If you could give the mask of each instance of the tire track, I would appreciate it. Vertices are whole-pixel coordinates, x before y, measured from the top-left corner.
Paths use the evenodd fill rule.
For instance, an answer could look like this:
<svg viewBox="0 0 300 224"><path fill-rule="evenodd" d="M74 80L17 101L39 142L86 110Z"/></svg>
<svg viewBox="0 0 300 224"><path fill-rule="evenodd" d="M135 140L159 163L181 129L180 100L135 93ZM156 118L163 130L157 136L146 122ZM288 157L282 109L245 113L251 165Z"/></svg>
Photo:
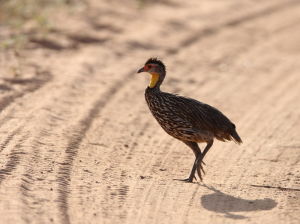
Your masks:
<svg viewBox="0 0 300 224"><path fill-rule="evenodd" d="M12 103L18 98L20 98L24 96L29 93L31 93L37 90L43 86L48 82L52 80L52 74L48 71L41 71L36 73L37 76L41 76L42 78L22 79L6 79L5 81L9 82L10 83L16 83L24 85L31 84L31 86L30 86L22 92L16 93L13 95L4 97L0 102L0 111L4 110L4 109Z"/></svg>
<svg viewBox="0 0 300 224"><path fill-rule="evenodd" d="M218 33L224 29L228 28L233 27L239 26L247 22L267 16L271 14L279 12L286 9L294 6L295 5L300 4L299 0L292 0L287 2L276 4L258 11L253 12L237 18L232 19L220 24L202 29L200 31L196 32L195 32L180 43L178 45L176 48L170 48L166 50L166 54L167 56L176 55L180 50L199 42L201 39L209 37Z"/></svg>
<svg viewBox="0 0 300 224"><path fill-rule="evenodd" d="M59 169L57 180L58 186L58 205L60 209L61 215L61 219L62 223L69 224L70 222L70 218L68 212L68 196L70 192L69 188L71 172L73 164L73 162L77 155L78 149L86 134L93 122L95 118L101 111L105 107L107 103L109 103L119 90L135 71L132 70L122 77L124 78L115 82L93 105L86 116L78 122L77 130L70 139L67 146L65 150L66 155L64 161L61 165Z"/></svg>
<svg viewBox="0 0 300 224"><path fill-rule="evenodd" d="M15 135L19 133L23 127L24 126L20 126L20 127L16 129L7 136L7 137L1 145L0 149L0 153L5 149L10 142L15 136Z"/></svg>
<svg viewBox="0 0 300 224"><path fill-rule="evenodd" d="M141 131L140 129L132 140L128 143L126 143L126 148L128 148L124 156L116 156L114 153L110 156L114 158L114 163L109 166L105 171L102 176L104 181L112 178L117 180L118 184L111 186L111 184L107 183L103 200L102 212L104 217L108 217L109 212L113 210L114 211L119 211L119 214L114 214L119 216L121 220L125 221L130 211L128 207L124 207L128 198L129 191L132 191L131 186L126 181L128 178L128 172L124 170L120 170L120 167L116 166L116 165L130 162L134 153L134 152L137 147L136 140L142 137L147 129L149 128L149 124L146 120L142 126ZM114 201L116 196L118 196L118 202ZM123 126L126 128L126 125ZM117 171L114 170L117 168ZM114 210L114 206L116 209ZM122 130L125 131L127 130Z"/></svg>
<svg viewBox="0 0 300 224"><path fill-rule="evenodd" d="M279 99L276 105L276 107L272 107L272 114L280 114L284 117L287 112L289 112L285 110L296 101L297 92L295 74L294 76L289 76L287 81L285 76L285 82L280 82L279 81L280 85L276 84L276 89L272 91L267 91L269 94L262 99L264 107L255 106L257 107L255 108L260 110L258 111L268 111L268 107L270 107L270 103L274 99ZM260 137L265 135L266 129L273 130L272 132L268 131L268 135L273 136L277 132L283 133L279 131L281 126L284 126L284 123L286 123L286 120L277 121L277 123L272 122L273 118L270 115L267 120L264 120L263 125L256 131L255 136L260 136ZM251 169L249 170L247 165L240 173L237 173L238 177L233 177L235 176L229 173L222 179L222 183L223 182L231 183L233 178L234 183L238 183L249 182L244 179L248 179L251 173ZM265 136L268 138L262 138L262 140L258 141L258 147L256 144L255 149L258 148L258 150L254 150L248 157L253 158L253 159L247 162L251 168L253 162L257 156L263 154L263 152L259 152L264 149L263 146L266 143L271 141L269 137ZM232 158L231 164L235 164L239 163L242 154L247 155L247 152L244 151L239 153L238 159ZM275 183L280 181L280 176L275 178ZM277 171L277 174L282 174L286 171L282 170L281 171ZM255 122L256 117L254 120L250 119L252 123L262 123L260 122ZM273 79L271 83L277 83L276 79ZM250 111L248 111L250 115L257 114ZM294 91L284 91L290 89ZM288 122L292 122L290 118ZM226 168L230 168L227 164ZM272 172L276 172L275 168ZM236 184L235 188L239 188ZM264 154L269 154L265 152ZM263 89L260 91L263 92Z"/></svg>
<svg viewBox="0 0 300 224"><path fill-rule="evenodd" d="M186 224L190 223L188 221L190 209L193 205L193 203L196 199L197 195L198 196L197 194L199 190L199 186L195 186L192 194L190 195L192 195L188 203L188 206L186 208L185 213L184 211L183 222L181 223Z"/></svg>
<svg viewBox="0 0 300 224"><path fill-rule="evenodd" d="M21 182L19 187L21 194L21 199L23 207L22 212L23 212L22 216L23 220L27 223L31 223L30 216L35 215L35 220L39 223L43 223L43 217L38 214L42 214L42 207L45 206L45 201L47 201L42 194L40 195L38 194L39 190L37 186L42 186L38 183L44 180L44 177L38 177L45 172L42 170L43 164L47 161L47 157L52 158L44 151L42 146L47 145L39 140L44 138L50 135L50 131L45 129L40 131L39 135L34 139L31 147L33 150L29 153L30 157L27 162L27 165L25 171L22 175ZM55 129L54 128L60 124L53 122L51 128ZM50 164L51 159L48 164L49 169L54 164ZM35 167L38 166L40 170Z"/></svg>
<svg viewBox="0 0 300 224"><path fill-rule="evenodd" d="M130 164L131 161L135 161L133 158L139 145L137 144L137 140L144 136L146 131L149 127L149 122L143 119L142 118L139 107L134 107L127 119L122 124L122 126L110 126L113 130L115 127L118 131L113 134L120 137L114 141L118 144L113 146L113 152L109 152L105 161L109 161L109 166L103 170L101 177L104 183L103 191L101 191L102 197L102 206L101 210L102 216L109 219L109 215L114 210L114 215L119 217L120 220L125 221L129 212L127 207L124 206L133 193L132 192L131 184L127 182L131 177L127 170L120 169L120 164ZM127 83L127 87L124 92L124 88L115 95L114 99L110 101L105 110L101 114L103 121L97 124L97 126L106 127L107 119L119 116L119 112L118 108L114 108L114 105L118 105L121 102L127 102L128 105L136 103L134 96L137 93L132 91L135 82L129 82L132 84ZM141 127L138 131L135 130L129 134L128 130L133 130L130 128L138 126ZM112 120L108 123L113 123L116 121ZM125 106L124 110L130 109ZM123 139L127 140L125 143ZM136 116L131 116L133 114Z"/></svg>
<svg viewBox="0 0 300 224"><path fill-rule="evenodd" d="M129 202L132 200L132 195L136 195L134 189L130 183L131 175L125 170L120 169L120 164L127 164L130 168L136 166L135 161L132 157L138 152L134 149L141 147L140 145L136 144L137 139L144 141L141 138L145 136L143 139L147 138L145 135L150 126L148 120L143 119L144 114L139 112L140 110L138 106L134 108L135 113L131 111L131 114L136 114L124 123L122 123L122 129L118 129L118 131L115 135L119 136L126 135L118 138L130 140L125 142L117 140L118 145L121 144L121 146L116 146L116 147L113 153L109 153L108 158L104 161L110 161L109 166L105 168L101 178L104 182L104 186L101 195L103 194L101 201L102 201L101 212L103 217L109 219L113 211L113 215L119 217L119 220L127 220L127 217L131 210L132 206ZM119 91L118 93L101 114L103 121L96 125L98 126L105 127L106 117L114 117L119 116L118 112L112 113L113 108L118 111L113 105L117 105L119 102L135 103L134 97L137 93L137 91L132 91L135 84L133 84L125 91ZM141 179L145 177L143 176L140 178L139 174L143 174L143 169L138 168L136 184ZM134 132L129 135L128 130L133 125ZM147 164L150 165L153 161L151 158ZM135 127L141 127L136 131ZM114 121L112 119L109 123ZM149 117L151 120L154 118ZM110 126L113 130L114 127ZM131 167L131 162L133 162Z"/></svg>
<svg viewBox="0 0 300 224"><path fill-rule="evenodd" d="M149 158L143 158L144 162L142 166L138 168L140 174L138 178L134 183L130 185L131 195L135 196L131 199L131 204L127 203L123 204L124 209L128 210L129 217L128 215L126 223L141 223L144 216L146 216L147 210L145 210L145 205L149 203L154 204L148 201L151 200L151 195L156 193L155 187L160 184L157 183L157 168L162 167L161 165L164 161L168 159L171 153L173 146L170 142L170 140L166 142L164 139L168 138L167 134L164 138L157 136L153 138L153 144L149 143L151 146L151 151L147 150L147 153L151 153L153 155ZM169 189L167 185L167 189L163 189L163 194L162 198L156 198L159 203L153 211L155 214L159 213L159 209L167 196ZM155 155L158 153L153 153L152 150L156 151L157 146L162 149L168 153L164 153L162 157ZM144 127L151 127L150 123L146 122ZM145 138L139 140L142 142L148 141ZM152 173L152 176L144 176L149 173ZM137 207L140 208L138 212L134 211ZM163 144L163 145L158 141L155 139L159 139ZM134 205L136 206L132 206L132 200L134 200ZM162 181L166 181L166 177L164 177ZM147 179L141 182L140 179ZM155 215L148 215L152 217L155 217ZM130 220L135 220L134 222L130 222ZM154 118L149 117L150 120Z"/></svg>
<svg viewBox="0 0 300 224"><path fill-rule="evenodd" d="M294 100L292 96L296 97L296 95L291 95L287 94L282 96L282 93L288 88L292 89L296 87L293 77L289 77L288 81L286 77L284 82L279 82L275 79L272 80L271 85L274 81L276 83L280 83L275 90L271 91L267 91L263 99L260 99L260 102L265 106L255 107L251 110L248 110L243 119L240 123L244 123L249 120L248 125L243 127L246 130L250 130L257 123L261 123L261 115L256 111L268 111L269 103L273 99L283 98L283 100L284 104L277 104L277 106L272 108L272 113L278 114L282 114L281 110L288 107ZM255 158L262 153L259 153L264 150L263 146L270 142L270 138L266 137L256 143L254 146L249 143L249 147L255 148L250 152L243 151L239 151L235 152L233 157L231 157L233 162L229 165L227 165L225 171L226 175L222 181L225 182L229 180L233 175L228 171L232 170L234 165L238 163L241 159L247 155L248 157L253 158L247 163L252 167L256 162ZM279 122L274 126L270 127L274 118L271 115L268 120L264 120L264 125L254 131L252 131L252 135L257 136L264 136L267 130L272 130L271 132L269 131L269 135L273 135L278 132L278 128L282 126L285 122L283 119L279 124ZM241 174L239 184L243 177L249 175L249 170L245 169ZM265 92L265 89L260 90ZM289 97L291 98L284 98L282 97ZM256 114L256 116L252 115ZM222 155L219 156L222 157Z"/></svg>
<svg viewBox="0 0 300 224"><path fill-rule="evenodd" d="M55 148L62 146L65 146L60 138L60 134L64 134L63 131L64 126L68 127L71 120L67 120L68 116L74 116L74 114L69 114L68 108L74 107L74 104L78 104L77 96L78 88L70 90L70 86L74 87L76 83L84 83L85 79L81 76L64 89L68 92L59 92L51 98L46 100L38 112L38 115L31 118L31 123L39 123L36 129L31 129L31 140L27 141L31 152L28 152L28 159L22 164L26 167L20 174L22 177L19 189L21 193L22 211L22 217L26 222L30 223L30 219L35 219L39 223L44 223L46 218L52 220L56 217L57 213L53 212L48 212L45 208L49 206L53 206L49 199L50 198L56 198L56 191L54 191L56 182L53 179L57 170L56 166L56 162L60 157L60 153ZM62 95L65 97L57 101L57 97ZM87 68L91 75L94 72ZM49 108L49 101L51 105L53 109ZM70 98L73 100L66 101L66 99ZM86 72L81 75L86 75Z"/></svg>
<svg viewBox="0 0 300 224"><path fill-rule="evenodd" d="M7 176L11 175L12 171L14 171L19 163L20 163L21 157L22 155L26 154L22 149L23 146L22 145L24 141L28 138L28 134L25 134L18 142L11 151L8 157L6 164L4 168L0 170L0 186ZM16 134L20 132L23 127L19 127L18 129L14 131L15 132L10 135L11 137L12 140Z"/></svg>
<svg viewBox="0 0 300 224"><path fill-rule="evenodd" d="M28 85L30 86L21 92L18 92L8 96L3 97L0 101L0 112L2 111L16 100L16 99L21 98L30 93L32 93L36 91L42 87L53 79L53 76L51 72L47 71L38 71L37 70L36 75L40 77L29 79L7 79L8 82L17 83L24 85ZM2 118L0 121L1 126L6 122L11 115L7 115L7 116Z"/></svg>

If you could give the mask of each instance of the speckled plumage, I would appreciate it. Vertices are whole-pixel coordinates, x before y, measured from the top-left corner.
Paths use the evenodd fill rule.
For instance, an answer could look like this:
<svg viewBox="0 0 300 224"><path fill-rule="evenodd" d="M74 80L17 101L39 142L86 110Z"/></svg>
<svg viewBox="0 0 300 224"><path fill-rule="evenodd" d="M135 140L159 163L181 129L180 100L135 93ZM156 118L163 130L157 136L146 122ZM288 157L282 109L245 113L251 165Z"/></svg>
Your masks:
<svg viewBox="0 0 300 224"><path fill-rule="evenodd" d="M190 147L193 151L196 157L190 176L185 181L192 182L195 177L195 171L197 171L199 177L202 181L201 171L204 172L202 165L203 164L203 158L212 145L215 138L222 141L233 140L237 143L241 143L242 141L236 131L235 126L224 114L217 109L211 106L190 98L188 98L164 92L160 90L160 86L164 79L166 74L165 66L161 61L155 58L150 58L145 64L144 68L140 69L139 72L147 71L151 74L159 74L160 78L159 79L154 87L147 87L145 91L145 98L151 112L160 125L167 133L175 138L180 140ZM201 143L204 142L208 144L202 153L197 143Z"/></svg>
<svg viewBox="0 0 300 224"><path fill-rule="evenodd" d="M235 125L224 115L220 111L213 107L193 99L180 96L164 92L157 89L148 87L145 92L146 101L152 114L164 130L173 137L183 141L206 142L215 138L222 141L230 140L234 140L240 144L241 140L238 136L235 130Z"/></svg>

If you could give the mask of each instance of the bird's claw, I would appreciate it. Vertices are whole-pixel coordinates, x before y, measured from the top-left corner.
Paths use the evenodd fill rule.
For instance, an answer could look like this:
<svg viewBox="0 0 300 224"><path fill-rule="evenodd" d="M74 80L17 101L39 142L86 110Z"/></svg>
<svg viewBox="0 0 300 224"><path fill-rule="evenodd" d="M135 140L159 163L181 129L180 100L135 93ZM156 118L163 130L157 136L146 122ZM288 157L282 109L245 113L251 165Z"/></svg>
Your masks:
<svg viewBox="0 0 300 224"><path fill-rule="evenodd" d="M193 178L187 178L185 179L176 179L184 182L192 183L193 182ZM195 177L194 176L194 178L195 178Z"/></svg>
<svg viewBox="0 0 300 224"><path fill-rule="evenodd" d="M199 177L200 181L203 181L202 174L202 172L204 176L205 174L205 172L203 166L204 165L206 164L202 161L203 160L199 158L199 160L197 160L195 166L196 166L196 170ZM197 181L197 178L194 172L194 174L191 173L190 177L185 179L175 179L178 180L185 182L192 183L194 179Z"/></svg>

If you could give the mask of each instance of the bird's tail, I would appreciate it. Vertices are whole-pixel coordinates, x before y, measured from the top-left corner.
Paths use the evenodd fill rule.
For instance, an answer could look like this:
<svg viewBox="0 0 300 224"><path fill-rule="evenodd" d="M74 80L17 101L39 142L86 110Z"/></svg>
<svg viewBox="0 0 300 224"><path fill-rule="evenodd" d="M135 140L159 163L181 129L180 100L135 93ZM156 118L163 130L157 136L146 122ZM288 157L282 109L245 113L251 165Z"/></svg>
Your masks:
<svg viewBox="0 0 300 224"><path fill-rule="evenodd" d="M242 140L235 129L233 129L232 133L231 131L231 136L234 141L238 144L241 144L242 142Z"/></svg>

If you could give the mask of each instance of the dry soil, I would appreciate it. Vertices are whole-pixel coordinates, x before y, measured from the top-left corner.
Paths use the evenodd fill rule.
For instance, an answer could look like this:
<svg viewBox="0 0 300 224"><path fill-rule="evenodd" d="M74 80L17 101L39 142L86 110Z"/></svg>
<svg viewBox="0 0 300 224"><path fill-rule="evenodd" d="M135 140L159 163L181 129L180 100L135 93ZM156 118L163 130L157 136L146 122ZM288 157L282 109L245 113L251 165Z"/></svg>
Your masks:
<svg viewBox="0 0 300 224"><path fill-rule="evenodd" d="M148 223L270 223L275 224L300 223L300 59L300 1L273 0L217 1L122 1L91 1L87 7L67 16L60 12L55 18L57 29L45 36L33 35L24 49L17 54L10 51L1 52L0 83L0 223L113 223L143 224ZM149 112L144 99L144 91L150 78L145 73L139 74L135 73L149 56L160 56L166 64L168 71L163 90L195 98L219 108L235 123L244 143L240 146L230 142L216 142L205 158L206 163L204 181L188 184L174 179L187 177L194 159L192 151L183 144L164 133Z"/></svg>

